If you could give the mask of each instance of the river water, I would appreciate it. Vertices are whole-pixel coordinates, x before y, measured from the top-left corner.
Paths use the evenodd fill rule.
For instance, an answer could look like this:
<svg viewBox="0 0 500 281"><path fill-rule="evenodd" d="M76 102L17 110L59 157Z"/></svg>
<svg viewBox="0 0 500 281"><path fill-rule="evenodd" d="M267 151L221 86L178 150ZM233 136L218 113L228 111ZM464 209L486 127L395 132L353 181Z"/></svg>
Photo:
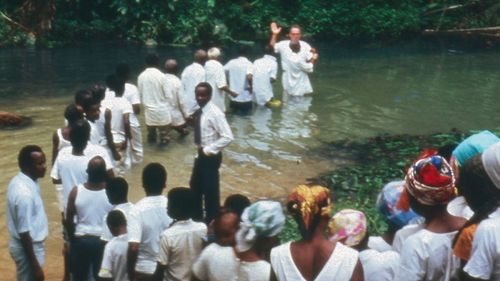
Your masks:
<svg viewBox="0 0 500 281"><path fill-rule="evenodd" d="M417 134L446 131L451 128L468 129L494 129L500 127L500 79L500 54L497 49L478 49L430 43L418 43L380 48L348 48L334 47L328 44L318 44L320 59L311 78L315 92L312 96L299 99L285 99L283 107L275 109L257 108L251 117L227 116L236 140L225 150L221 176L222 197L237 192L245 194L253 200L265 197L282 200L290 188L321 172L334 168L337 161L312 154L308 150L331 140L372 136L383 133L395 134L400 133ZM71 102L75 91L101 81L120 61L129 63L135 75L142 72L144 56L154 50L161 58L176 57L182 67L190 63L192 48L162 48L152 49L136 46L124 46L108 44L46 50L28 49L0 49L0 110L31 116L34 121L33 126L20 130L0 131L0 261L1 280L14 280L15 268L8 252L5 218L5 193L8 182L18 172L16 154L23 145L40 144L50 160L51 136L55 129L63 125L63 112L65 105ZM172 132L173 141L164 149L149 145L145 145L145 162L162 162L168 169L168 187L187 186L195 153L191 135L184 139L179 138ZM60 215L57 208L54 188L47 175L41 182L43 196L50 223L50 233L47 243L47 262L45 267L47 280L58 280L62 274ZM125 176L130 185L129 199L134 203L143 196L140 176L143 165L138 165ZM279 81L275 86L275 94L281 98ZM255 49L250 58L256 58L259 52ZM224 60L232 58L230 49Z"/></svg>

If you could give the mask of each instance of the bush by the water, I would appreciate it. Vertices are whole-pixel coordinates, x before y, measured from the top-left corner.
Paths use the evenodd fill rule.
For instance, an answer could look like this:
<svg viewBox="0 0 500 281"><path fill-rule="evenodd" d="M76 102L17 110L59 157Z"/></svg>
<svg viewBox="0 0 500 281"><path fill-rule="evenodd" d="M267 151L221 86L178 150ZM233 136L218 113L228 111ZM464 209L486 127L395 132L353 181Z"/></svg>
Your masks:
<svg viewBox="0 0 500 281"><path fill-rule="evenodd" d="M334 212L347 208L363 211L366 215L368 222L368 228L371 235L383 234L387 227L375 206L377 195L385 184L393 180L403 180L408 168L423 149L430 148L437 149L457 144L476 131L464 132L453 130L448 133L415 136L409 135L397 135L391 136L387 135L371 138L352 141L348 140L337 141L327 144L325 148L321 148L321 154L330 158L343 158L350 163L333 171L324 174L313 180L329 187L333 194ZM282 241L297 240L299 236L295 222L289 219L280 237Z"/></svg>

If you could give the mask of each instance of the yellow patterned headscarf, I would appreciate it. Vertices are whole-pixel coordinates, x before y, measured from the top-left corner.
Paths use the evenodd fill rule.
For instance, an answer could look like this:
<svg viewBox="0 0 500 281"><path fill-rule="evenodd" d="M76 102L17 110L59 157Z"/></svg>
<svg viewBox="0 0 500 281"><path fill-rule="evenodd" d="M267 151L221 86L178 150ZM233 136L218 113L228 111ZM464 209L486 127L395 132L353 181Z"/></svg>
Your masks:
<svg viewBox="0 0 500 281"><path fill-rule="evenodd" d="M303 185L299 185L293 189L291 193L288 197L288 206L302 217L303 222L306 229L309 229L313 218L317 215L329 217L333 206L330 199L329 193L329 189L318 185L311 186Z"/></svg>

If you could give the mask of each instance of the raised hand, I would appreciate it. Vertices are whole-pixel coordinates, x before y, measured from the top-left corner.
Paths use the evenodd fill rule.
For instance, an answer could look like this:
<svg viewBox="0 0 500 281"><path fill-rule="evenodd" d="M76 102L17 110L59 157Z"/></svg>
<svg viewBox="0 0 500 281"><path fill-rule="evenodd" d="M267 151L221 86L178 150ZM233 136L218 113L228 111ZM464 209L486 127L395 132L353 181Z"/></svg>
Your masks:
<svg viewBox="0 0 500 281"><path fill-rule="evenodd" d="M275 22L271 22L270 27L271 31L273 35L277 35L281 32L282 28L278 26Z"/></svg>

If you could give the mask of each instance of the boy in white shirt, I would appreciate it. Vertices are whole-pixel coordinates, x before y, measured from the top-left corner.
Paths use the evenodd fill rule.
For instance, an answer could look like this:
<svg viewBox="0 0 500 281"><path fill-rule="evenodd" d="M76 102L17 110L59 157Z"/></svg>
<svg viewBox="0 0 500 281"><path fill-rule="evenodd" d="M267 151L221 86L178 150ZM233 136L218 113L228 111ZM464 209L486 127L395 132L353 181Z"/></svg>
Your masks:
<svg viewBox="0 0 500 281"><path fill-rule="evenodd" d="M116 177L108 180L106 184L106 194L110 203L114 206L113 210L119 210L123 212L126 218L127 218L134 204L128 201L128 184L126 180L120 177ZM103 232L100 239L104 242L109 242L113 237L113 236L110 230L107 226L106 218L104 218Z"/></svg>
<svg viewBox="0 0 500 281"><path fill-rule="evenodd" d="M194 198L193 192L188 188L178 187L169 191L168 196L168 215L174 219L173 224L163 232L160 238L160 249L158 259L160 266L164 268L164 280L181 281L191 281L191 268L195 261L201 253L203 246L203 239L207 232L207 226L203 223L192 221L193 202Z"/></svg>
<svg viewBox="0 0 500 281"><path fill-rule="evenodd" d="M108 213L106 221L107 225L114 237L110 242L106 244L104 251L101 267L98 275L102 281L113 280L128 281L129 279L127 271L127 252L128 246L127 223L125 216L121 210L113 210Z"/></svg>

